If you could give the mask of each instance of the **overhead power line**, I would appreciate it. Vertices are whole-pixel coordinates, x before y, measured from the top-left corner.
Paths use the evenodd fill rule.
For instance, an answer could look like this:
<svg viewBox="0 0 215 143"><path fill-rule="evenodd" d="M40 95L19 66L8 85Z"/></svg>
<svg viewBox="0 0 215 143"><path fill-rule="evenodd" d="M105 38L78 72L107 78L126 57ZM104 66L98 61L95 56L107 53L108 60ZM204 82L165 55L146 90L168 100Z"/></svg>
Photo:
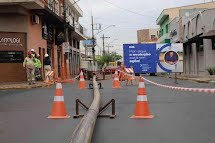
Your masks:
<svg viewBox="0 0 215 143"><path fill-rule="evenodd" d="M155 18L155 17L147 15L142 14L128 9L121 7L113 3L106 0L104 0L105 2L118 8L126 11L137 15L146 17L147 16L148 17Z"/></svg>

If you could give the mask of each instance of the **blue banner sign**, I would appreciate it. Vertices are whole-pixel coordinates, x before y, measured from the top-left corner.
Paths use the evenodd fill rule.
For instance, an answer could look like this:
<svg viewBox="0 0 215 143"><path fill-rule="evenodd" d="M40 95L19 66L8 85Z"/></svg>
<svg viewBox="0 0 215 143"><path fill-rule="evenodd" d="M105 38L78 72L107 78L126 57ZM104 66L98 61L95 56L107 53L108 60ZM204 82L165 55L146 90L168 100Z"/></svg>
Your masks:
<svg viewBox="0 0 215 143"><path fill-rule="evenodd" d="M89 47L93 47L93 40L91 39L87 40L84 40L83 42L84 46ZM94 46L96 46L97 45L96 40L95 38L94 42Z"/></svg>
<svg viewBox="0 0 215 143"><path fill-rule="evenodd" d="M183 45L181 44L157 44L154 43L150 44L125 44L123 45L124 59L124 63L126 67L131 67L131 65L134 69L135 73L147 73L168 72L168 73L175 72L183 72Z"/></svg>

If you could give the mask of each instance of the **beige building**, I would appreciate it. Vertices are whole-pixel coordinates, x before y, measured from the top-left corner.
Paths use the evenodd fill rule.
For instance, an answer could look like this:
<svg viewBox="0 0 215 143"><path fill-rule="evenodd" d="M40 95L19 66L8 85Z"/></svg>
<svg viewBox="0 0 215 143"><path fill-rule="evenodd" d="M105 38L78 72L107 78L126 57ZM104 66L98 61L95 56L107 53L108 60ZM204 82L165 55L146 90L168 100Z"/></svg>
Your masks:
<svg viewBox="0 0 215 143"><path fill-rule="evenodd" d="M153 43L157 41L159 32L159 29L141 29L143 30L139 30L138 29L137 34L138 43L149 43L153 42Z"/></svg>
<svg viewBox="0 0 215 143"><path fill-rule="evenodd" d="M203 3L191 5L179 7L164 9L158 18L157 17L156 24L160 26L159 37L158 42L161 43L170 43L170 29L169 25L172 20L180 16L180 10L196 9L211 8L215 8L215 2L206 2L208 3Z"/></svg>
<svg viewBox="0 0 215 143"><path fill-rule="evenodd" d="M183 24L182 29L183 27L183 34L182 41L184 44L184 46L185 70L184 70L187 75L208 75L207 68L214 67L215 67L215 9L208 9L200 11L194 15L187 17Z"/></svg>

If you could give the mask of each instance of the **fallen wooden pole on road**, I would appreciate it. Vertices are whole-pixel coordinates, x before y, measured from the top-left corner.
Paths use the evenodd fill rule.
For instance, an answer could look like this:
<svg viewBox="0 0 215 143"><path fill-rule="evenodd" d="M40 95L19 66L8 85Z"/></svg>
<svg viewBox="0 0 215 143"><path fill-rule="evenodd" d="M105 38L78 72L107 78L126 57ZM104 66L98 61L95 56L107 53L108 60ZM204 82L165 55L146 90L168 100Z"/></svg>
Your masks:
<svg viewBox="0 0 215 143"><path fill-rule="evenodd" d="M72 137L70 141L70 143L91 143L91 141L95 125L99 111L101 99L101 96L100 96L98 84L96 80L96 76L94 76L93 79L93 85L94 99L90 107L89 108L87 113L80 122L77 126L72 135Z"/></svg>

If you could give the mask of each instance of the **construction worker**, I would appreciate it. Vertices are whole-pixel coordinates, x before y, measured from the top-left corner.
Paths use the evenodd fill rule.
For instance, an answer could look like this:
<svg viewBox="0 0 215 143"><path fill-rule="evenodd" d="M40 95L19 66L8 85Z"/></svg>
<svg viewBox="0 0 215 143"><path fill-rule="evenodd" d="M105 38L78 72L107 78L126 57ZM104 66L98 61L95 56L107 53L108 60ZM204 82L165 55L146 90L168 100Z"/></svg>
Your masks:
<svg viewBox="0 0 215 143"><path fill-rule="evenodd" d="M28 52L28 55L25 59L23 63L23 67L26 69L28 82L29 84L30 85L35 83L34 80L35 80L34 77L34 71L35 67L33 59L32 54L31 52Z"/></svg>
<svg viewBox="0 0 215 143"><path fill-rule="evenodd" d="M121 81L123 81L125 77L124 71L125 67L122 63L120 66L120 70L119 79Z"/></svg>
<svg viewBox="0 0 215 143"><path fill-rule="evenodd" d="M31 49L32 57L35 58L36 57L36 53L34 49Z"/></svg>
<svg viewBox="0 0 215 143"><path fill-rule="evenodd" d="M44 64L45 78L46 78L48 72L51 71L51 62L50 58L48 54L45 54Z"/></svg>
<svg viewBox="0 0 215 143"><path fill-rule="evenodd" d="M38 53L35 59L34 66L35 64L35 76L36 80L41 80L40 70L42 66L41 63L40 58L39 60L40 56Z"/></svg>

